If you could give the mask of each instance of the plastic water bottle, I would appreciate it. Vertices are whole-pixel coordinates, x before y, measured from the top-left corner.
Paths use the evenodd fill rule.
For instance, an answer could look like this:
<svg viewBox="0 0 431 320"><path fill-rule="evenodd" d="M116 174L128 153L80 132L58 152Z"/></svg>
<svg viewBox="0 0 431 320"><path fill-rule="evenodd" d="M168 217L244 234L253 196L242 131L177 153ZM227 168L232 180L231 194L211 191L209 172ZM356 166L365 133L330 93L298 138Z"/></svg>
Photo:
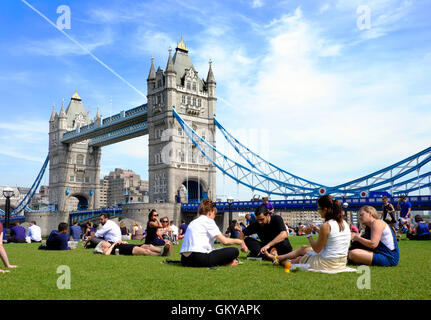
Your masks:
<svg viewBox="0 0 431 320"><path fill-rule="evenodd" d="M119 255L119 250L117 247L115 250L115 255Z"/></svg>

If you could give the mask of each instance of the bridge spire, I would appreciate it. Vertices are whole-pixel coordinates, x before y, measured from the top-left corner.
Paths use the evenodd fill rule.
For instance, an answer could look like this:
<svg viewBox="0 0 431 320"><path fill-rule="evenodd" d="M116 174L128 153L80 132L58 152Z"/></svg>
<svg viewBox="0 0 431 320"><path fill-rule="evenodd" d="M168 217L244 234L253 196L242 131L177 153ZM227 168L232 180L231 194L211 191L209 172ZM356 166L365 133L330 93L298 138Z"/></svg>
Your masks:
<svg viewBox="0 0 431 320"><path fill-rule="evenodd" d="M167 64L166 71L167 72L175 73L175 71L172 58L172 49L173 48L169 47L169 56Z"/></svg>
<svg viewBox="0 0 431 320"><path fill-rule="evenodd" d="M177 46L176 51L180 50L181 51L186 52L184 53L188 53L188 51L187 47L184 43L183 41L183 37L181 34L181 40L179 44L177 41Z"/></svg>
<svg viewBox="0 0 431 320"><path fill-rule="evenodd" d="M71 99L74 100L82 101L80 100L82 100L77 91L77 89L75 89L75 93L73 95Z"/></svg>
<svg viewBox="0 0 431 320"><path fill-rule="evenodd" d="M99 105L97 105L97 110L96 119L100 119L101 118L99 110Z"/></svg>
<svg viewBox="0 0 431 320"><path fill-rule="evenodd" d="M62 106L60 112L59 117L64 118L66 117L66 113L64 107L64 97L62 100Z"/></svg>
<svg viewBox="0 0 431 320"><path fill-rule="evenodd" d="M57 114L55 111L55 102L52 107L52 113L49 121L51 122L54 121Z"/></svg>
<svg viewBox="0 0 431 320"><path fill-rule="evenodd" d="M154 56L152 56L151 61L151 66L150 71L148 76L147 81L155 80L156 78L156 74L154 66Z"/></svg>
<svg viewBox="0 0 431 320"><path fill-rule="evenodd" d="M212 61L210 58L209 63L209 69L206 82L209 83L215 84L216 83L212 69Z"/></svg>

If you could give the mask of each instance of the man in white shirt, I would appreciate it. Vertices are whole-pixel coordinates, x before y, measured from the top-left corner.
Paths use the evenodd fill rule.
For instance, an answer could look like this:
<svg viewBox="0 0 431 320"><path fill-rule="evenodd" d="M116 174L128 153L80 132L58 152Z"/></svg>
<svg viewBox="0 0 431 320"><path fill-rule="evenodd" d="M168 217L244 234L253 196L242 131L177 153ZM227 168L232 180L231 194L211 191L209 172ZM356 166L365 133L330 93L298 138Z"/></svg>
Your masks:
<svg viewBox="0 0 431 320"><path fill-rule="evenodd" d="M174 241L176 244L177 242L179 230L178 228L174 223L174 221L170 221L170 227L175 240Z"/></svg>
<svg viewBox="0 0 431 320"><path fill-rule="evenodd" d="M102 226L96 231L95 235L87 238L84 244L84 248L94 248L100 241L104 240L113 243L122 240L121 230L119 226L114 222L109 219L109 214L103 213L100 216L100 222Z"/></svg>
<svg viewBox="0 0 431 320"><path fill-rule="evenodd" d="M37 226L35 221L31 221L30 223L30 227L28 229L26 237L29 237L32 243L33 242L41 242L42 238L41 233L41 228L38 226Z"/></svg>

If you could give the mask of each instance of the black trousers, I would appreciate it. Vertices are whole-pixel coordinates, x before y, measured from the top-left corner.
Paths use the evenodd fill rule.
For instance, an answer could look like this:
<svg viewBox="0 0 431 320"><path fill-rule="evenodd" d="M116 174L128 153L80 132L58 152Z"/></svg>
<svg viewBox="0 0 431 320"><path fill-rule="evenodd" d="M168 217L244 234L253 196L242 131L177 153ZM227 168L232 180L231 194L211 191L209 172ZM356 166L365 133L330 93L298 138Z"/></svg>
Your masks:
<svg viewBox="0 0 431 320"><path fill-rule="evenodd" d="M407 233L407 238L410 240L431 240L430 234L420 236L409 233Z"/></svg>
<svg viewBox="0 0 431 320"><path fill-rule="evenodd" d="M187 257L181 254L181 265L188 267L209 267L220 266L229 264L239 256L239 250L234 247L223 248L214 250L209 253L203 253L193 252Z"/></svg>
<svg viewBox="0 0 431 320"><path fill-rule="evenodd" d="M267 244L262 243L262 242L250 237L246 237L244 241L250 252L248 256L251 257L257 257L262 247L266 245ZM279 255L290 253L292 251L292 247L289 240L287 239L286 239L281 242L270 248L270 250L274 247L277 251ZM266 259L266 255L260 257Z"/></svg>
<svg viewBox="0 0 431 320"><path fill-rule="evenodd" d="M24 239L25 240L19 239L14 238L16 237L9 237L8 239L8 243L26 243L26 240Z"/></svg>

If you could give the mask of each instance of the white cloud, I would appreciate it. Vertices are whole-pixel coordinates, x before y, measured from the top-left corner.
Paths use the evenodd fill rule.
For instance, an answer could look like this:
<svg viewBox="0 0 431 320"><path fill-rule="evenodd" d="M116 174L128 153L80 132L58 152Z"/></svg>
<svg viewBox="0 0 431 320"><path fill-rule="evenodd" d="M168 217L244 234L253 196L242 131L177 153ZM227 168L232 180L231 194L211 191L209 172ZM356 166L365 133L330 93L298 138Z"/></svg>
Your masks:
<svg viewBox="0 0 431 320"><path fill-rule="evenodd" d="M262 0L253 0L252 7L255 8L259 8L263 6L264 4Z"/></svg>
<svg viewBox="0 0 431 320"><path fill-rule="evenodd" d="M244 83L229 92L225 98L236 107L235 114L226 115L218 113L219 122L225 120L225 127L244 127L243 119L247 119L247 128L271 128L269 160L291 172L324 184L335 185L358 177L396 162L427 147L431 130L426 124L431 118L431 112L416 112L407 106L412 105L414 97L407 90L406 86L415 82L416 72L399 71L396 67L397 62L378 66L371 64L364 68L355 61L341 60L343 65L332 71L322 68L322 59L337 57L342 53L344 45L322 35L316 26L305 19L301 10L297 9L294 14L284 16L271 22L265 29L269 46L267 56L257 61L256 69L262 70L256 74L248 73L256 81ZM429 96L418 96L418 101L428 101Z"/></svg>
<svg viewBox="0 0 431 320"><path fill-rule="evenodd" d="M134 45L138 50L147 54L153 55L159 58L166 57L166 61L160 61L155 65L156 69L159 63L161 67L164 70L167 62L167 60L169 47L175 48L176 42L172 39L166 34L162 32L155 32L144 27L139 27L136 33L135 38L136 42Z"/></svg>

